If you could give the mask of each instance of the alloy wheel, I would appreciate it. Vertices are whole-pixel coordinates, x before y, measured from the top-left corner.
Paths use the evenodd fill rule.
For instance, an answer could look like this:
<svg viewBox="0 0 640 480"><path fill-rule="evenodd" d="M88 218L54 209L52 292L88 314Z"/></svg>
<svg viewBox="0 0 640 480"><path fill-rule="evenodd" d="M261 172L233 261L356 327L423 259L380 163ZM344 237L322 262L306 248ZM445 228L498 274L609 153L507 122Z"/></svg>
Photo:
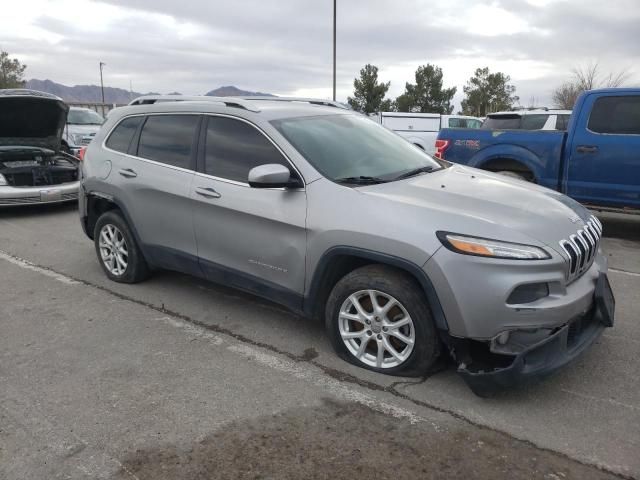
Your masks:
<svg viewBox="0 0 640 480"><path fill-rule="evenodd" d="M115 276L122 276L126 271L128 264L128 248L125 237L119 229L114 224L105 224L102 228L99 235L99 249L102 262L108 271Z"/></svg>
<svg viewBox="0 0 640 480"><path fill-rule="evenodd" d="M375 290L360 290L350 295L343 303L339 312L339 332L343 341L349 352L366 365L382 369L394 368L404 363L412 353L415 343L415 327L412 319L405 307L394 297L383 292Z"/></svg>

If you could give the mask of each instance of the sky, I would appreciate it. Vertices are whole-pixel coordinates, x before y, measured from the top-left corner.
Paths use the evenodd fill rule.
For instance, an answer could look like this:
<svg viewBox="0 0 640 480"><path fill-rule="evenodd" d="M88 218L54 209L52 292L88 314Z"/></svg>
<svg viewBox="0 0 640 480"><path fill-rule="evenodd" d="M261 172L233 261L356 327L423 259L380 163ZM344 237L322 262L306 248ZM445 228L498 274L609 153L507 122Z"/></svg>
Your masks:
<svg viewBox="0 0 640 480"><path fill-rule="evenodd" d="M332 0L104 0L23 0L3 5L0 20L0 47L27 65L26 78L50 79L66 85L99 84L99 61L104 62L104 85L142 92L155 91L201 94L223 85L276 94L330 98L332 94ZM478 66L509 74L523 105L551 106L551 90L570 76L572 68L598 62L603 72L631 70L630 84L640 84L640 0L337 0L337 98L344 101L353 92L353 80L367 62L378 66L380 81L391 82L389 98L403 93L405 82L413 82L415 68L430 62L443 68L445 87L457 86L456 105L463 97L462 88Z"/></svg>

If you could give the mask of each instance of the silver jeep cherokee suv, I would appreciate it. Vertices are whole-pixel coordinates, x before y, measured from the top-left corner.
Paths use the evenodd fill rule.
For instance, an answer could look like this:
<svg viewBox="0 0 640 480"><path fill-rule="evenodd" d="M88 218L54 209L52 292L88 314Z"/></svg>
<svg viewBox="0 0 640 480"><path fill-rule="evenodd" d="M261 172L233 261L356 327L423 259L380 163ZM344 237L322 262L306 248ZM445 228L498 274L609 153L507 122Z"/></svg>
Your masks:
<svg viewBox="0 0 640 480"><path fill-rule="evenodd" d="M444 349L456 360L460 374L479 396L551 373L584 351L613 321L614 301L606 275L607 264L599 246L603 225L582 206L567 197L541 187L467 167L437 161L388 130L365 117L334 105L318 105L305 101L279 101L205 97L183 101L147 97L144 103L114 110L85 153L80 203L82 226L94 243L100 264L111 280L128 283L142 281L154 269L173 269L251 292L323 321L336 352L347 361L378 372L403 375L424 375Z"/></svg>

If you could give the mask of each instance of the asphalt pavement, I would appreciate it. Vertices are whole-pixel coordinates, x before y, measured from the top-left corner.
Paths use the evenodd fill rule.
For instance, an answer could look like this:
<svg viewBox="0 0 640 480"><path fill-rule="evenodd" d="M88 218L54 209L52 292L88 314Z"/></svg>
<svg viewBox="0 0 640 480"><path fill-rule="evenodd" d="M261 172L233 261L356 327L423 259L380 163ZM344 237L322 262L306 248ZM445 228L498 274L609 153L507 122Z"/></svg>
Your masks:
<svg viewBox="0 0 640 480"><path fill-rule="evenodd" d="M335 356L321 326L268 302L180 274L162 271L138 286L111 283L98 266L92 242L83 235L73 205L0 211L0 479L47 478L339 478L394 476L398 478L640 478L640 323L640 217L602 214L617 308L616 325L577 361L541 384L488 399L476 398L449 365L419 380L377 375L346 364Z"/></svg>

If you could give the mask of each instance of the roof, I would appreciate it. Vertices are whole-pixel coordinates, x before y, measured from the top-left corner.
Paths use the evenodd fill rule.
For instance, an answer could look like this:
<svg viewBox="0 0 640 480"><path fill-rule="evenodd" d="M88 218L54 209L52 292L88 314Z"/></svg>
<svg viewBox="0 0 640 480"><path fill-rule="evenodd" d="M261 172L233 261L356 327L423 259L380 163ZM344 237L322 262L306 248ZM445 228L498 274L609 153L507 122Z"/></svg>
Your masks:
<svg viewBox="0 0 640 480"><path fill-rule="evenodd" d="M59 97L49 93L34 90L26 89L0 89L0 96L10 97L31 97L38 98L49 99L57 101L64 101Z"/></svg>
<svg viewBox="0 0 640 480"><path fill-rule="evenodd" d="M549 109L524 109L520 110L506 111L487 113L487 117L502 116L524 115L545 114L554 114L569 115L573 112L571 110Z"/></svg>
<svg viewBox="0 0 640 480"><path fill-rule="evenodd" d="M221 113L228 112L231 108L235 114L242 115L242 112L260 114L264 119L269 120L300 116L353 113L353 111L341 106L336 102L326 100L296 97L223 97L201 96L165 95L149 95L135 98L125 109L140 112L143 106L146 113L166 111L181 112L187 111ZM114 109L119 111L125 113L120 109Z"/></svg>

